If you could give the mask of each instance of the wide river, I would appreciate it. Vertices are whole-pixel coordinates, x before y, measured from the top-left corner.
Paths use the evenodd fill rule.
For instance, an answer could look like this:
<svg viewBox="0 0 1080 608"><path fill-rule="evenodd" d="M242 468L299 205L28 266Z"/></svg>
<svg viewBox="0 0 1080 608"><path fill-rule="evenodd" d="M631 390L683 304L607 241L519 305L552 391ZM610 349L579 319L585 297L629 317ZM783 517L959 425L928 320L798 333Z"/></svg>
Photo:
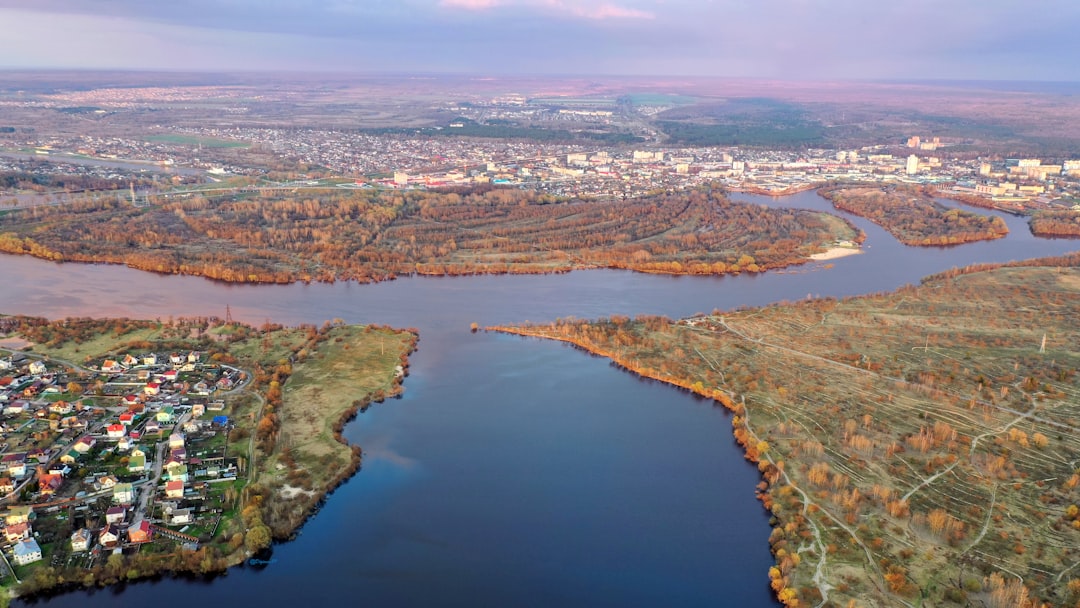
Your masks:
<svg viewBox="0 0 1080 608"><path fill-rule="evenodd" d="M907 248L870 222L847 216L868 234L865 253L783 272L737 277L669 277L617 271L585 271L559 275L405 279L374 285L235 286L192 277L160 276L118 266L55 264L25 257L0 256L0 312L48 316L123 316L146 318L231 314L247 322L320 323L331 319L419 328L421 339L402 398L374 406L347 427L346 437L364 449L363 470L335 492L295 540L276 546L270 566L237 568L211 581L162 580L88 594L80 592L51 599L49 606L370 605L503 606L775 606L768 588L768 516L753 495L758 476L732 439L728 412L684 392L637 377L559 343L469 331L469 323L491 324L642 313L672 316L817 296L844 296L892 289L954 266L1056 255L1080 248L1080 241L1034 239L1023 219L1002 214L1012 233L1003 240L944 248ZM812 191L780 199L738 194L735 199L770 205L835 211Z"/></svg>

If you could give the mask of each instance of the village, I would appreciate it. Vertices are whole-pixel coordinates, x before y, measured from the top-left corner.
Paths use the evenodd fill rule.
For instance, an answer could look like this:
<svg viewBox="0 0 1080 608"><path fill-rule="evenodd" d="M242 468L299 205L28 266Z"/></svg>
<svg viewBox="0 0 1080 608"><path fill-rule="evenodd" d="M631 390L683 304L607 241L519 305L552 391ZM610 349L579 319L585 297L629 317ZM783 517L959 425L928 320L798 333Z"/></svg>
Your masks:
<svg viewBox="0 0 1080 608"><path fill-rule="evenodd" d="M166 553L181 547L192 549L214 537L223 516L244 483L240 478L248 448L247 441L229 443L234 426L226 411L227 394L244 389L251 377L238 368L207 361L200 352L136 353L90 362L84 367L17 350L1 351L0 374L0 493L4 520L0 584L18 583L41 562L64 568L88 568L114 554L143 552Z"/></svg>

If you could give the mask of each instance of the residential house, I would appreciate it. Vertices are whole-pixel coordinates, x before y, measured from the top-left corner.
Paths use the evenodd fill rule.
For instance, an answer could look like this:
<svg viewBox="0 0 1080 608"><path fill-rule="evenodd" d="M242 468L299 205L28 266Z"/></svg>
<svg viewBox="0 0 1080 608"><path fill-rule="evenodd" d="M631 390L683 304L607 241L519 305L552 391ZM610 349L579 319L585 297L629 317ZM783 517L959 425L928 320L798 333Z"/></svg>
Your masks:
<svg viewBox="0 0 1080 608"><path fill-rule="evenodd" d="M118 440L126 435L126 428L123 424L115 423L108 426L106 430L107 432L107 437L110 439Z"/></svg>
<svg viewBox="0 0 1080 608"><path fill-rule="evenodd" d="M118 441L117 448L117 452L126 452L130 450L134 444L130 437L123 437Z"/></svg>
<svg viewBox="0 0 1080 608"><path fill-rule="evenodd" d="M97 480L98 486L102 489L111 489L115 487L119 482L115 476L111 475L101 475Z"/></svg>
<svg viewBox="0 0 1080 608"><path fill-rule="evenodd" d="M179 480L175 481L170 481L166 482L166 498L183 498L184 490L184 482Z"/></svg>
<svg viewBox="0 0 1080 608"><path fill-rule="evenodd" d="M134 454L129 457L128 466L129 472L136 473L147 471L147 463L145 454L141 452L138 455Z"/></svg>
<svg viewBox="0 0 1080 608"><path fill-rule="evenodd" d="M148 366L152 366L157 364L157 355L153 353L143 354L142 360L142 364Z"/></svg>
<svg viewBox="0 0 1080 608"><path fill-rule="evenodd" d="M115 525L108 525L99 534L98 541L105 549L115 549L119 544L120 537L119 530Z"/></svg>
<svg viewBox="0 0 1080 608"><path fill-rule="evenodd" d="M197 417L202 416L205 412L205 405L201 403L197 403L192 405L191 413L193 417Z"/></svg>
<svg viewBox="0 0 1080 608"><path fill-rule="evenodd" d="M193 520L193 516L190 509L185 508L183 509L174 509L171 513L167 515L168 523L171 525L191 524Z"/></svg>
<svg viewBox="0 0 1080 608"><path fill-rule="evenodd" d="M144 390L144 394L148 396L155 396L159 394L161 386L158 382L150 382L145 385Z"/></svg>
<svg viewBox="0 0 1080 608"><path fill-rule="evenodd" d="M181 463L173 461L166 465L165 470L165 477L167 481L181 481L186 483L189 479L187 466Z"/></svg>
<svg viewBox="0 0 1080 608"><path fill-rule="evenodd" d="M201 355L198 351L190 351L187 356L187 363L198 363L200 359Z"/></svg>
<svg viewBox="0 0 1080 608"><path fill-rule="evenodd" d="M129 394L124 396L121 400L121 405L129 408L130 412L132 407L139 403L139 399L138 395L133 394Z"/></svg>
<svg viewBox="0 0 1080 608"><path fill-rule="evenodd" d="M177 366L182 365L185 361L185 357L177 353L172 353L169 358L170 362L173 366Z"/></svg>
<svg viewBox="0 0 1080 608"><path fill-rule="evenodd" d="M0 496L6 495L12 493L15 489L15 485L13 481L8 477L0 478Z"/></svg>
<svg viewBox="0 0 1080 608"><path fill-rule="evenodd" d="M88 550L92 539L92 534L87 528L81 528L73 533L71 536L71 548L73 552L82 552Z"/></svg>
<svg viewBox="0 0 1080 608"><path fill-rule="evenodd" d="M14 453L5 455L0 460L0 466L5 467L9 476L17 478L21 478L25 476L27 472L26 465L26 453Z"/></svg>
<svg viewBox="0 0 1080 608"><path fill-rule="evenodd" d="M59 474L38 474L39 491L44 498L52 495L59 490L63 482L63 476Z"/></svg>
<svg viewBox="0 0 1080 608"><path fill-rule="evenodd" d="M127 533L129 542L134 543L142 543L149 542L152 538L152 529L148 520L141 520L128 528Z"/></svg>
<svg viewBox="0 0 1080 608"><path fill-rule="evenodd" d="M130 427L133 423L136 415L132 412L128 411L120 414L119 419L120 424Z"/></svg>
<svg viewBox="0 0 1080 608"><path fill-rule="evenodd" d="M28 522L33 512L32 507L27 505L13 505L8 508L8 512L5 516L5 521L6 525L12 525L25 522Z"/></svg>
<svg viewBox="0 0 1080 608"><path fill-rule="evenodd" d="M121 361L122 365L125 367L131 367L139 364L139 359L131 354L126 354Z"/></svg>
<svg viewBox="0 0 1080 608"><path fill-rule="evenodd" d="M40 360L36 360L31 362L28 368L30 374L39 376L45 374L47 370L46 366L44 362Z"/></svg>
<svg viewBox="0 0 1080 608"><path fill-rule="evenodd" d="M14 560L17 565L26 565L41 560L42 556L41 549L34 538L30 538L17 543L14 547Z"/></svg>
<svg viewBox="0 0 1080 608"><path fill-rule="evenodd" d="M132 484L128 483L118 483L113 488L113 502L119 504L131 504L134 500L134 493Z"/></svg>
<svg viewBox="0 0 1080 608"><path fill-rule="evenodd" d="M169 369L160 374L161 380L168 382L175 382L178 377L178 371L174 369Z"/></svg>
<svg viewBox="0 0 1080 608"><path fill-rule="evenodd" d="M175 411L172 405L166 405L158 411L155 417L160 424L173 424L175 421Z"/></svg>
<svg viewBox="0 0 1080 608"><path fill-rule="evenodd" d="M183 433L175 432L170 435L169 440L169 447L171 450L180 448L184 448L185 444L186 437Z"/></svg>
<svg viewBox="0 0 1080 608"><path fill-rule="evenodd" d="M17 400L5 405L3 412L6 415L19 416L28 412L30 404L26 401L22 400Z"/></svg>
<svg viewBox="0 0 1080 608"><path fill-rule="evenodd" d="M32 531L29 522L22 522L17 524L8 525L4 527L4 536L9 543L14 543L29 538Z"/></svg>
<svg viewBox="0 0 1080 608"><path fill-rule="evenodd" d="M60 462L67 464L74 464L78 458L81 454L77 451L73 449L71 449L60 457Z"/></svg>
<svg viewBox="0 0 1080 608"><path fill-rule="evenodd" d="M60 400L49 405L48 410L50 413L54 413L63 416L70 414L74 409L72 404L66 401Z"/></svg>
<svg viewBox="0 0 1080 608"><path fill-rule="evenodd" d="M72 445L72 450L80 454L85 454L91 450L96 444L96 439L89 436L83 436Z"/></svg>
<svg viewBox="0 0 1080 608"><path fill-rule="evenodd" d="M121 506L112 506L106 512L106 524L118 524L123 523L126 517L126 509Z"/></svg>
<svg viewBox="0 0 1080 608"><path fill-rule="evenodd" d="M145 433L149 434L156 433L160 433L160 424L155 420L149 420L146 424L144 428Z"/></svg>
<svg viewBox="0 0 1080 608"><path fill-rule="evenodd" d="M123 368L120 363L114 360L106 359L103 363L101 367L101 372L112 373L117 373L123 371Z"/></svg>

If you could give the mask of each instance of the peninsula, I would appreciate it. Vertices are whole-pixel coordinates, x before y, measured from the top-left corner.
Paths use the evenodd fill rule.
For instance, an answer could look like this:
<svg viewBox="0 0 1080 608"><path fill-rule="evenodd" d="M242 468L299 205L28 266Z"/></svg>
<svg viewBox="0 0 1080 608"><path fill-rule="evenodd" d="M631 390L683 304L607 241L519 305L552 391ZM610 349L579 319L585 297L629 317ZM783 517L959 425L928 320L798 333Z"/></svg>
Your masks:
<svg viewBox="0 0 1080 608"><path fill-rule="evenodd" d="M1075 318L1080 317L1080 253L1065 257L952 271L891 293L843 299L820 299L671 320L655 317L560 321L547 325L490 328L505 332L565 341L613 360L629 370L712 398L733 411L734 436L761 471L760 498L772 515L771 543L776 562L768 574L778 598L788 606L843 605L909 605L930 599L936 605L1073 605L1080 597L1080 506L1076 505L1080 451L1080 356Z"/></svg>
<svg viewBox="0 0 1080 608"><path fill-rule="evenodd" d="M325 495L360 468L361 448L346 445L340 434L345 422L361 408L399 392L417 334L375 326L348 326L339 321L289 328L267 323L259 328L213 318L158 321L71 319L55 321L29 317L0 317L0 432L3 436L0 500L4 505L4 534L11 548L0 560L0 567L15 574L4 579L19 596L62 587L106 585L163 573L210 573L240 563L268 548L273 539L288 539L316 508Z"/></svg>
<svg viewBox="0 0 1080 608"><path fill-rule="evenodd" d="M727 200L722 189L705 186L687 192L659 193L628 200L586 201L506 188L482 188L453 191L381 191L350 188L293 189L277 192L239 188L219 197L195 193L171 196L137 207L108 196L62 206L21 209L0 216L0 251L59 261L116 263L154 272L197 275L230 282L272 283L348 280L375 282L409 274L450 275L562 272L588 268L616 268L667 274L732 274L762 271L800 264L840 242L858 243L863 236L844 220L825 213L769 208Z"/></svg>

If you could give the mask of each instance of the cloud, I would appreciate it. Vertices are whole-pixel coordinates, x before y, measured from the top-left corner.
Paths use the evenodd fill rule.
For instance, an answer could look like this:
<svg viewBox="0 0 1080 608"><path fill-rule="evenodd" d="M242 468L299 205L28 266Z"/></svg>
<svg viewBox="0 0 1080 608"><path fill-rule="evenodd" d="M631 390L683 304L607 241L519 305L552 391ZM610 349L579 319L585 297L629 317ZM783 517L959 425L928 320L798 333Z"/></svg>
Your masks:
<svg viewBox="0 0 1080 608"><path fill-rule="evenodd" d="M439 0L439 7L469 10L476 11L489 9L505 4L500 0Z"/></svg>
<svg viewBox="0 0 1080 608"><path fill-rule="evenodd" d="M609 2L592 2L585 0L439 0L438 7L450 9L460 9L479 12L499 8L523 8L529 10L536 10L559 16L590 20L652 19L656 16L648 11L619 5Z"/></svg>
<svg viewBox="0 0 1080 608"><path fill-rule="evenodd" d="M563 0L545 0L544 5L558 12L581 18L597 20L614 19L654 19L655 15L650 12L638 9L621 6L606 2L596 5L592 5L575 2L568 3Z"/></svg>

